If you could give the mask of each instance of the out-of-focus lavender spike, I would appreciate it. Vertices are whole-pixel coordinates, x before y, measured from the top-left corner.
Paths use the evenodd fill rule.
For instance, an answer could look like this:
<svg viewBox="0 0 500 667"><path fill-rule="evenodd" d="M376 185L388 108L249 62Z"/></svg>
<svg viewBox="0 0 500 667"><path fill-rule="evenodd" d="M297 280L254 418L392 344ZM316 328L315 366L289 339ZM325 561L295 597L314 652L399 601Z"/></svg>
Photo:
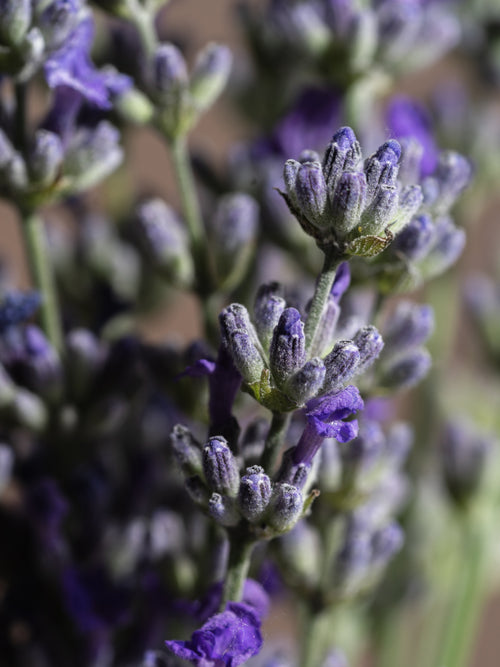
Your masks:
<svg viewBox="0 0 500 667"><path fill-rule="evenodd" d="M209 43L197 56L190 79L190 91L198 109L203 110L207 109L212 105L223 90L226 84L230 74L232 62L232 56L229 48L221 44Z"/></svg>
<svg viewBox="0 0 500 667"><path fill-rule="evenodd" d="M149 79L152 86L152 92L157 96L166 98L178 92L180 88L187 86L188 80L188 74L185 60L182 54L178 48L172 44L165 43L158 46L154 54L150 67Z"/></svg>
<svg viewBox="0 0 500 667"><path fill-rule="evenodd" d="M409 260L416 261L425 258L431 247L434 240L434 225L430 216L423 214L422 215L414 216L410 221L397 236L394 242L393 249L397 252L403 253Z"/></svg>
<svg viewBox="0 0 500 667"><path fill-rule="evenodd" d="M418 348L407 353L397 356L384 366L382 374L379 381L380 386L389 389L398 390L411 388L426 376L432 364L432 359L430 354L426 349Z"/></svg>
<svg viewBox="0 0 500 667"><path fill-rule="evenodd" d="M47 130L40 129L35 132L34 140L29 152L29 158L27 161L28 172L31 179L39 185L48 185L52 184L57 176L63 160L63 145L60 137L56 134Z"/></svg>
<svg viewBox="0 0 500 667"><path fill-rule="evenodd" d="M398 422L392 425L386 436L385 451L385 456L394 468L401 468L406 461L414 439L414 433L410 425L404 422Z"/></svg>
<svg viewBox="0 0 500 667"><path fill-rule="evenodd" d="M385 346L383 354L387 356L397 354L401 351L420 346L424 344L431 334L434 328L434 312L431 306L425 304L421 305L406 301L400 301L384 327L384 338Z"/></svg>
<svg viewBox="0 0 500 667"><path fill-rule="evenodd" d="M404 542L404 534L402 528L396 522L392 522L381 528L375 532L372 538L372 565L377 568L384 568L399 550L400 551Z"/></svg>
<svg viewBox="0 0 500 667"><path fill-rule="evenodd" d="M347 658L343 652L339 650L335 649L329 652L325 660L320 667L349 667L349 664Z"/></svg>
<svg viewBox="0 0 500 667"><path fill-rule="evenodd" d="M449 493L454 502L461 507L465 506L476 497L482 485L487 468L487 462L495 444L493 437L480 433L471 425L460 419L448 423L442 436L441 453L441 462L444 480Z"/></svg>

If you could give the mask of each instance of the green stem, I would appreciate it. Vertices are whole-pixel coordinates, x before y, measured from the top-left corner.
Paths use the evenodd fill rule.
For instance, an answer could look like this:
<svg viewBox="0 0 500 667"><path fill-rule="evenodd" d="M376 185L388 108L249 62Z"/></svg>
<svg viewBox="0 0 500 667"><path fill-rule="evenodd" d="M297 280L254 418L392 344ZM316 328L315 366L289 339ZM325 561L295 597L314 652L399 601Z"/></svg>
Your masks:
<svg viewBox="0 0 500 667"><path fill-rule="evenodd" d="M42 299L40 311L41 315L42 326L47 337L56 350L61 351L63 343L62 327L60 319L55 281L48 254L44 223L40 216L35 213L25 215L22 225L27 255L34 286L40 291Z"/></svg>
<svg viewBox="0 0 500 667"><path fill-rule="evenodd" d="M139 34L145 53L150 57L154 54L157 44L157 37L154 22L154 13L149 11L137 2L137 0L127 0L127 6L130 13L131 19Z"/></svg>
<svg viewBox="0 0 500 667"><path fill-rule="evenodd" d="M300 647L300 654L301 658L299 663L301 667L319 667L325 657L326 643L326 630L331 633L330 620L330 615L307 606L304 610L302 626L302 639Z"/></svg>
<svg viewBox="0 0 500 667"><path fill-rule="evenodd" d="M308 356L313 346L317 331L334 281L337 268L341 260L336 252L325 253L324 265L317 281L315 290L305 325L306 348Z"/></svg>
<svg viewBox="0 0 500 667"><path fill-rule="evenodd" d="M252 552L255 542L247 536L241 536L238 531L229 535L230 550L227 570L223 590L221 605L221 611L224 611L227 601L239 601L242 597L244 584L249 570Z"/></svg>
<svg viewBox="0 0 500 667"><path fill-rule="evenodd" d="M459 579L456 583L456 594L452 602L450 612L446 621L441 642L441 648L435 662L435 667L466 667L470 654L473 639L484 597L484 586L487 545L484 532L471 515L465 517L463 536L463 561Z"/></svg>
<svg viewBox="0 0 500 667"><path fill-rule="evenodd" d="M200 208L189 157L186 139L183 135L174 139L171 143L173 161L178 183L183 212L188 230L197 277L198 288L199 294L206 295L211 293L212 284L207 254L208 245L204 226L201 215Z"/></svg>
<svg viewBox="0 0 500 667"><path fill-rule="evenodd" d="M261 465L268 474L272 474L277 462L280 452L291 418L291 413L285 413L273 412L273 415L261 460Z"/></svg>

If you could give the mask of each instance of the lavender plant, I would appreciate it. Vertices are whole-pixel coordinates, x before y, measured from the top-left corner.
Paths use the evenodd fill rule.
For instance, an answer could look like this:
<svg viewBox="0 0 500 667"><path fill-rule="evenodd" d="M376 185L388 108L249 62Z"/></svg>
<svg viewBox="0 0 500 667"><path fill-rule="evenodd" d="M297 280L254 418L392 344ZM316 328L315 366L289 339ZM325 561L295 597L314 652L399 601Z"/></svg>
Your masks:
<svg viewBox="0 0 500 667"><path fill-rule="evenodd" d="M82 667L175 666L345 667L356 664L369 643L378 667L403 664L396 641L406 615L401 610L415 581L426 582L444 604L455 604L442 633L421 663L405 658L405 664L464 667L488 569L488 539L498 502L486 471L494 468L494 439L452 418L429 465L431 431L423 428L442 414L400 416L400 395L420 384L430 372L434 310L409 294L450 269L463 251L466 236L454 208L472 178L472 162L451 147L441 151L427 114L403 97L390 100L384 122L382 98L406 72L433 64L460 40L461 18L452 3L412 0L403 2L271 1L260 11L242 2L240 13L253 67L243 85L232 79L233 57L226 46L210 42L190 61L162 24L161 0L37 0L0 0L0 195L16 212L30 271L31 289L21 290L5 270L0 277L0 553L0 667ZM104 183L128 156L122 140L138 126L150 128L169 153L177 182L180 210L153 192L134 192L121 210L98 211L87 194L96 186L124 192L123 173ZM191 132L229 84L235 83L234 101L260 128L218 168L190 150ZM200 341L155 343L143 334L142 314L163 309L173 293L196 297L202 330ZM463 573L462 583L442 586L436 569L427 565L435 549L446 549L449 532L435 540L418 532L431 496L431 514L451 516L451 541L462 546L449 571ZM494 287L477 279L469 297L496 364ZM280 651L264 623L280 603L279 594L293 607L298 636ZM67 225L46 224L46 219L64 211ZM94 45L96 24L107 39Z"/></svg>

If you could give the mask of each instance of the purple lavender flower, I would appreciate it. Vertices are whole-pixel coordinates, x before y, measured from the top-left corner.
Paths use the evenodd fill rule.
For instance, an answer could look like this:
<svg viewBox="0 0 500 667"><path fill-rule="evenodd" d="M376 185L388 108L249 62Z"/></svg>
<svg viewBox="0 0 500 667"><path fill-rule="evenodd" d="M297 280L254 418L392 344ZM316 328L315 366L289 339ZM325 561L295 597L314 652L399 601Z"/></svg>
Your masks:
<svg viewBox="0 0 500 667"><path fill-rule="evenodd" d="M45 73L48 85L52 88L64 86L78 91L85 100L101 108L111 108L110 95L121 93L131 85L130 78L110 70L97 71L90 60L89 53L93 38L94 26L91 16L81 21L57 50L50 54L45 64Z"/></svg>
<svg viewBox="0 0 500 667"><path fill-rule="evenodd" d="M195 631L189 641L170 640L165 642L167 649L173 654L190 662L198 667L237 667L259 652L263 642L260 630L260 620L252 608L243 603L229 602L224 611L211 617L200 629Z"/></svg>
<svg viewBox="0 0 500 667"><path fill-rule="evenodd" d="M334 438L339 442L347 442L357 436L358 424L356 420L348 422L344 421L356 412L362 409L364 404L357 388L351 385L336 394L315 398L309 401L306 407L307 424L301 437L292 454L292 459L295 464L304 463L309 464L321 445L324 438Z"/></svg>

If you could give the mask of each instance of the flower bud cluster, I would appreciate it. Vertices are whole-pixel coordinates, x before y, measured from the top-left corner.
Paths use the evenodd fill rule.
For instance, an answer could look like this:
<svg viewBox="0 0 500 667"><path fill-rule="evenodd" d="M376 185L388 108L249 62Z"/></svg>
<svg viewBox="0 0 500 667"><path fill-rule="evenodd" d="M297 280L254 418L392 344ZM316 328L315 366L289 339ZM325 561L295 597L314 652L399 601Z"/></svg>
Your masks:
<svg viewBox="0 0 500 667"><path fill-rule="evenodd" d="M15 202L24 209L30 209L92 187L108 176L121 163L123 156L118 130L107 121L102 120L94 127L75 127L71 137L66 140L54 131L43 128L36 130L26 150L19 150L15 146L12 138L0 127L0 190L4 196Z"/></svg>
<svg viewBox="0 0 500 667"><path fill-rule="evenodd" d="M441 437L440 460L444 484L453 503L460 509L467 509L471 503L478 499L485 488L488 468L492 461L496 442L494 436L479 432L474 426L459 418L447 424Z"/></svg>
<svg viewBox="0 0 500 667"><path fill-rule="evenodd" d="M298 161L288 160L285 165L284 178L286 189L285 200L306 233L313 237L322 250L334 249L339 256L353 256L372 257L382 252L405 226L421 205L423 197L420 187L416 185L403 186L397 179L401 152L400 144L394 140L386 141L361 167L361 149L353 131L348 126L336 131L321 162L317 153L305 150Z"/></svg>
<svg viewBox="0 0 500 667"><path fill-rule="evenodd" d="M192 71L188 73L186 62L180 50L171 43L161 43L156 48L153 54L143 63L142 86L155 106L155 122L170 140L186 134L195 124L202 113L211 107L226 85L231 70L231 53L227 47L213 43L208 44L198 55Z"/></svg>
<svg viewBox="0 0 500 667"><path fill-rule="evenodd" d="M477 274L468 278L465 288L465 298L467 306L473 317L474 322L485 345L485 351L497 365L500 365L500 283L483 274Z"/></svg>
<svg viewBox="0 0 500 667"><path fill-rule="evenodd" d="M406 424L396 423L385 433L378 422L369 420L361 422L359 435L349 443L340 443L331 438L325 441L312 474L321 493L318 502L325 503L330 512L329 533L335 538L330 547L330 563L331 575L325 588L325 580L320 574L324 569L325 547L322 543L325 533L323 527L316 525L316 514L300 522L293 531L283 537L277 545L278 556L295 585L316 591L326 603L341 599L352 599L372 589L378 582L388 562L401 548L403 541L403 531L393 518L407 499L408 482L403 470L413 437L411 430Z"/></svg>
<svg viewBox="0 0 500 667"><path fill-rule="evenodd" d="M102 108L110 108L110 97L125 91L131 85L128 77L116 73L112 68L97 71L89 59L94 31L93 17L84 0L50 0L34 3L27 0L4 0L0 14L0 44L2 51L2 72L15 78L17 82L24 83L43 67L46 80L51 88L65 87L76 92L91 103Z"/></svg>
<svg viewBox="0 0 500 667"><path fill-rule="evenodd" d="M0 305L0 318L2 333L0 348L0 416L6 423L27 428L37 433L45 433L47 428L57 428L69 438L80 432L99 437L117 428L126 416L126 405L136 378L137 369L131 362L137 350L125 340L118 341L111 345L106 345L97 339L95 335L86 329L74 329L66 335L64 360L36 325L22 323L37 309L32 306L33 296L29 294L24 297L10 294ZM128 364L120 367L120 357L128 358ZM111 371L114 380L104 380Z"/></svg>
<svg viewBox="0 0 500 667"><path fill-rule="evenodd" d="M242 464L240 455L235 455L224 436L213 436L203 445L196 441L189 430L180 424L173 428L170 440L174 456L186 480L186 489L194 501L198 504L218 523L228 529L244 524L257 536L264 538L270 538L289 531L303 515L309 503L303 491L303 484L294 484L271 479L260 466L254 465L246 468L242 474L240 470Z"/></svg>
<svg viewBox="0 0 500 667"><path fill-rule="evenodd" d="M321 0L317 2L271 3L266 16L260 16L248 7L243 15L245 26L256 54L257 62L269 63L277 72L296 63L314 65L333 81L344 85L378 65L379 69L394 73L429 65L453 47L459 38L460 28L458 20L449 10L438 3L402 2L398 0L386 0L361 4L353 0ZM288 55L284 63L283 53Z"/></svg>
<svg viewBox="0 0 500 667"><path fill-rule="evenodd" d="M423 199L421 208L400 233L388 251L388 257L384 257L385 266L380 265L379 285L383 291L396 290L411 290L421 285L423 281L438 276L455 263L464 248L466 237L464 230L456 226L450 213L451 209L472 178L472 167L468 160L459 154L451 151L446 151L439 154L435 172L421 180ZM407 155L412 145L407 144ZM406 159L405 152L402 159Z"/></svg>
<svg viewBox="0 0 500 667"><path fill-rule="evenodd" d="M324 313L320 328L321 335L317 337L310 352L306 354L306 339L304 331L304 323L298 310L287 305L279 285L274 283L260 287L256 298L253 324L246 308L240 304L233 304L224 309L220 316L222 339L243 379L247 389L263 405L271 410L288 411L302 407L313 398L340 391L356 375L365 371L376 359L383 347L383 340L374 326L361 327L355 334L352 340L336 340L335 329L340 309L335 296L331 296Z"/></svg>
<svg viewBox="0 0 500 667"><path fill-rule="evenodd" d="M375 381L380 389L392 392L409 388L417 384L427 375L432 363L431 355L424 345L434 330L434 313L430 306L417 304L407 301L401 301L383 324L382 331L386 344L374 369Z"/></svg>

